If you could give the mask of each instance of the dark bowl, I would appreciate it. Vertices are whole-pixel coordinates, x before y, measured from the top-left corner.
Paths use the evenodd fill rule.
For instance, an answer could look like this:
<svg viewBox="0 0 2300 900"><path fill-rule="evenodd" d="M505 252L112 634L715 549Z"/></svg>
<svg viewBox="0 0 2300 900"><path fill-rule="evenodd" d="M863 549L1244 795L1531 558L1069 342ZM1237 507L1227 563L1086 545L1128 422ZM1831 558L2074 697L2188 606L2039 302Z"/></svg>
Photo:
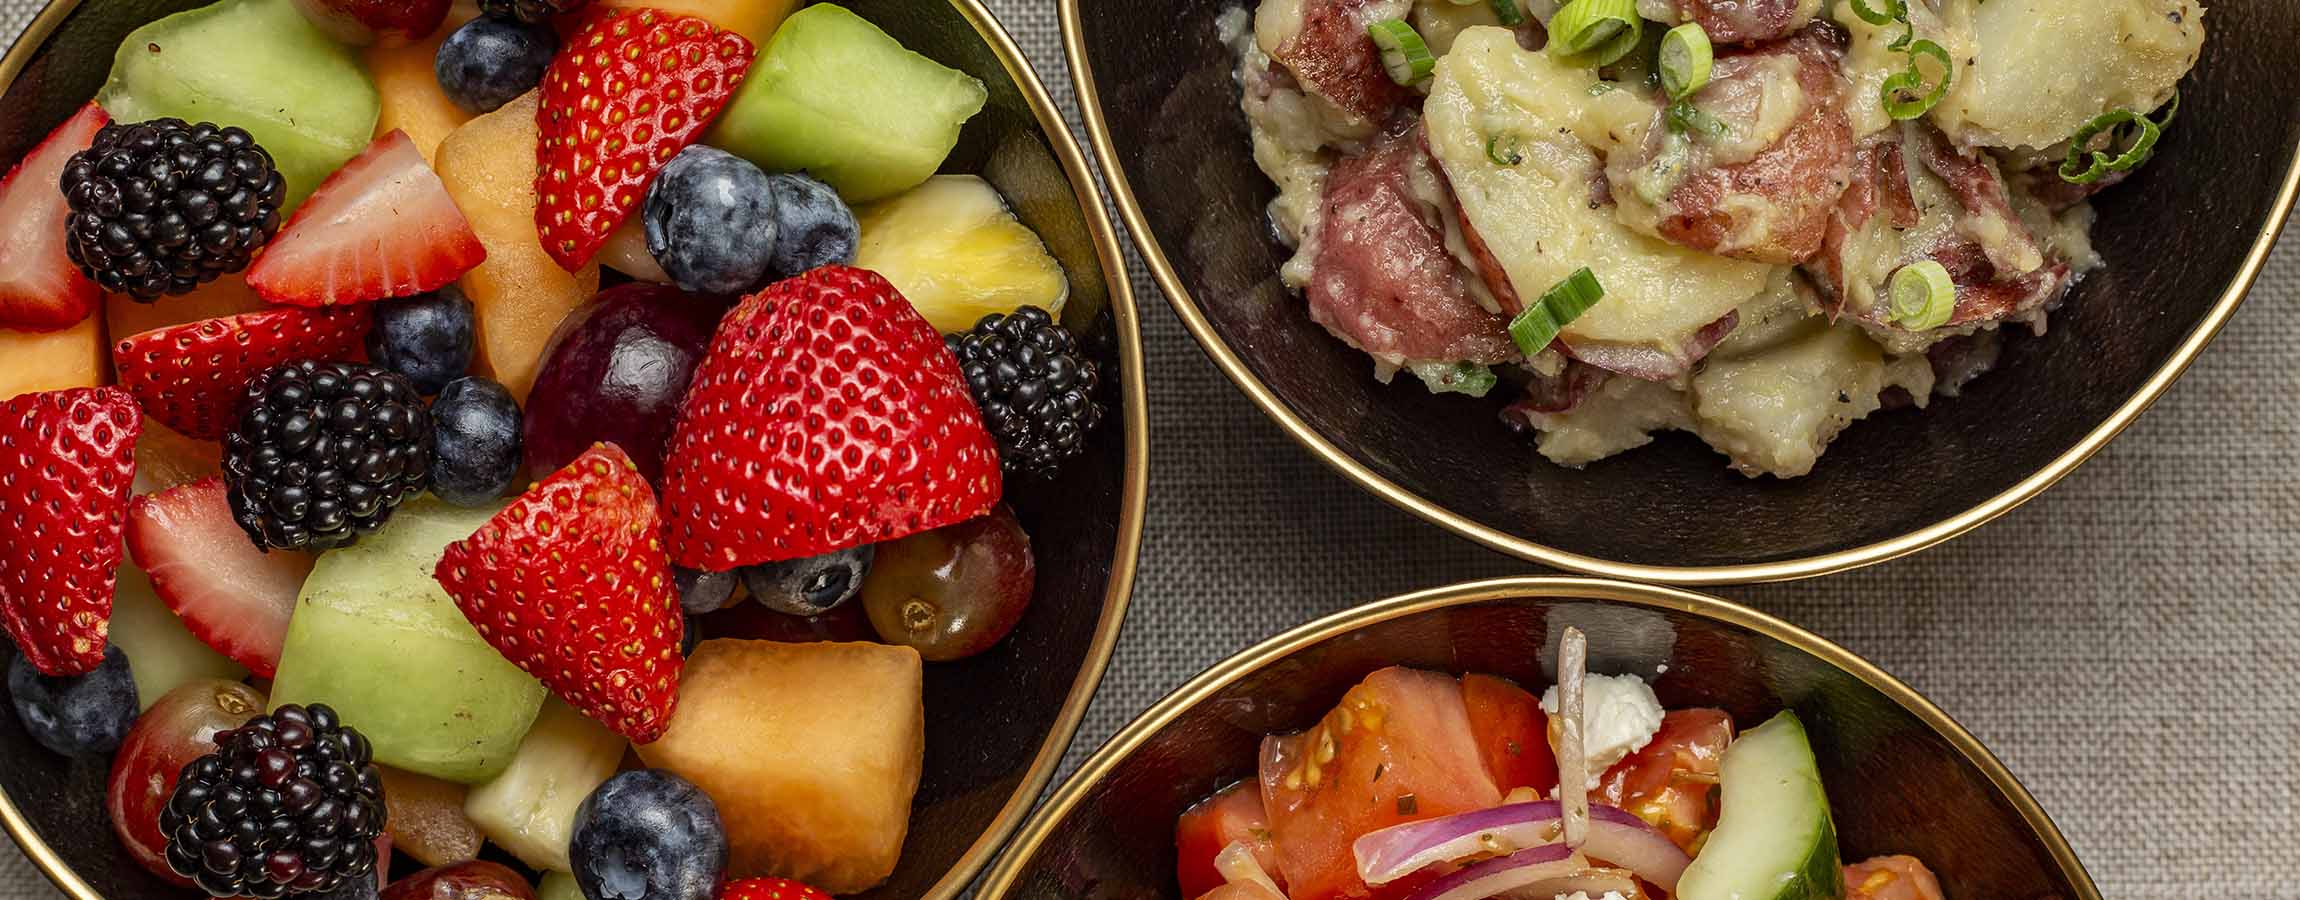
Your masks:
<svg viewBox="0 0 2300 900"><path fill-rule="evenodd" d="M1974 737L1908 686L1845 650L1793 625L1717 598L1670 588L1579 578L1523 578L1470 583L1383 600L1294 629L1215 665L1158 703L1113 738L1027 823L981 887L984 900L1147 900L1178 897L1173 834L1176 819L1186 807L1235 780L1252 777L1263 734L1298 730L1313 724L1365 675L1390 665L1503 675L1531 685L1554 681L1547 650L1566 625L1588 633L1591 671L1648 673L1668 665L1653 683L1665 707L1722 707L1744 728L1790 708L1805 722L1830 798L1843 856L1849 861L1890 853L1913 853L1935 870L1950 897L2099 900L2099 892L2038 804Z"/></svg>
<svg viewBox="0 0 2300 900"><path fill-rule="evenodd" d="M2183 108L2152 166L2100 199L2096 243L2109 265L2080 284L2043 337L2010 339L1998 369L1929 409L1872 416L1844 432L1809 477L1745 479L1698 440L1680 433L1579 471L1552 465L1498 420L1499 401L1430 395L1413 379L1376 383L1367 357L1330 336L1276 277L1289 252L1276 241L1263 212L1275 191L1251 160L1229 51L1216 36L1215 15L1249 0L1061 0L1066 47L1089 133L1125 222L1172 305L1218 367L1307 450L1385 500L1497 550L1574 572L1670 583L1735 583L1813 576L1885 561L1955 537L2032 498L2099 450L2169 387L2228 320L2261 267L2300 186L2300 79L2289 78L2288 36L2300 32L2300 5L2274 0L2228 0L2211 4L2205 56L2182 89Z"/></svg>
<svg viewBox="0 0 2300 900"><path fill-rule="evenodd" d="M968 124L945 170L980 173L997 187L1064 265L1073 283L1064 318L1113 377L1103 401L1112 411L1086 454L1052 482L1015 481L1007 495L1035 543L1038 595L1014 634L984 657L926 668L927 753L904 856L893 878L866 898L955 897L1011 834L1050 779L1107 665L1130 592L1143 521L1147 450L1138 324L1118 242L1082 153L1042 85L1008 35L977 0L840 0L915 50L982 79L990 90L987 108ZM0 708L0 821L41 870L75 900L178 897L182 892L145 873L120 850L101 808L108 766L102 761L68 762L33 745L12 712ZM0 166L8 166L98 91L121 37L154 18L205 4L199 0L60 0L48 6L0 65Z"/></svg>

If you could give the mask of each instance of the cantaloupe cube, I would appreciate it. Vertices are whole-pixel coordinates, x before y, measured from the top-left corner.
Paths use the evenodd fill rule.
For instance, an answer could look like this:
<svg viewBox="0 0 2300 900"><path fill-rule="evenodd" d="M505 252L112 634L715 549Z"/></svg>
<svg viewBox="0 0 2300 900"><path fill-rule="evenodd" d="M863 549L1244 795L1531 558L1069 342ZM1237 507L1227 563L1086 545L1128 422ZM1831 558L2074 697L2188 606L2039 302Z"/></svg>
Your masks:
<svg viewBox="0 0 2300 900"><path fill-rule="evenodd" d="M664 739L637 749L648 766L667 769L699 786L714 799L729 835L729 879L765 876L795 878L835 894L860 893L889 877L899 859L923 760L924 736L921 659L911 648L867 643L785 643L723 639L703 642L690 659L682 676L678 705Z"/></svg>
<svg viewBox="0 0 2300 900"><path fill-rule="evenodd" d="M701 17L729 30L743 35L762 48L783 20L800 5L800 0L603 0L602 6L630 8L651 8L679 14Z"/></svg>
<svg viewBox="0 0 2300 900"><path fill-rule="evenodd" d="M36 332L0 328L0 402L29 393L102 385L108 380L108 359L104 323L100 317L90 316L75 325L58 331Z"/></svg>
<svg viewBox="0 0 2300 900"><path fill-rule="evenodd" d="M165 297L154 303L140 303L126 295L114 294L105 296L105 312L110 334L116 340L165 327L260 310L267 306L240 275L225 275L183 296Z"/></svg>
<svg viewBox="0 0 2300 900"><path fill-rule="evenodd" d="M492 113L473 119L451 134L437 150L435 168L487 251L487 260L462 278L461 287L475 306L479 341L472 370L502 383L522 404L532 386L548 339L567 313L597 293L600 280L596 263L572 275L559 267L543 250L535 225L539 95L531 92Z"/></svg>
<svg viewBox="0 0 2300 900"><path fill-rule="evenodd" d="M377 138L399 129L407 133L426 162L434 162L437 148L446 137L470 119L471 115L447 96L437 83L435 64L438 48L451 33L477 15L476 7L468 3L456 3L442 27L428 39L401 47L370 47L363 55L380 94L381 107L376 129Z"/></svg>

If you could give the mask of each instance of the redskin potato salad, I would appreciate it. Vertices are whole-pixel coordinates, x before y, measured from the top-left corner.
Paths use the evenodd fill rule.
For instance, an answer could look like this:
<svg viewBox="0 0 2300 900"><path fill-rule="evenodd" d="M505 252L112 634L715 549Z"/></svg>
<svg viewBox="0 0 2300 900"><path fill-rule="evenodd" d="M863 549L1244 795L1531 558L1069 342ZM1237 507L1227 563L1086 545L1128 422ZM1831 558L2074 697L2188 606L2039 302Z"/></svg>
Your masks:
<svg viewBox="0 0 2300 900"><path fill-rule="evenodd" d="M1577 467L1641 446L1666 429L1691 431L1746 475L1803 476L1845 427L1876 412L1952 397L1995 362L2008 324L2043 332L2048 315L2101 260L2090 245L2091 195L2126 178L2149 158L2179 108L2177 86L2201 54L2206 11L2194 0L1268 0L1217 22L1234 46L1255 159L1278 190L1268 210L1279 237L1296 251L1281 276L1306 298L1311 318L1373 359L1379 379L1411 372L1432 391L1510 398L1503 419L1532 433L1543 457Z"/></svg>

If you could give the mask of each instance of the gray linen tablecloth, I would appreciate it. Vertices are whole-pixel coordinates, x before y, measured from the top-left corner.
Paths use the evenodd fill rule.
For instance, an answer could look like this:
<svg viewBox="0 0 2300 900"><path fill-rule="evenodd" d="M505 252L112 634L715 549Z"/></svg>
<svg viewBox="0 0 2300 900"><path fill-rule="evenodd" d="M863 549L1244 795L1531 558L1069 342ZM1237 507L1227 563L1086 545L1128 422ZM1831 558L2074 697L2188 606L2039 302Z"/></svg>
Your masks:
<svg viewBox="0 0 2300 900"><path fill-rule="evenodd" d="M2300 342L2300 239L2283 241L2248 304L2197 366L2134 429L2066 482L1993 525L1911 559L1812 582L1722 590L1846 645L1914 685L1974 731L2041 798L2110 898L2300 898L2300 542L2300 373L2290 349ZM1532 571L1532 566L1482 550L1371 498L1288 442L1203 357L1136 261L1134 279L1145 322L1153 440L1148 536L1130 618L1109 674L1067 761L1066 772L1146 706L1213 662L1281 629L1362 601L1449 582ZM990 0L1062 103L1072 103L1054 10L1048 0ZM58 896L12 848L0 851L0 900ZM0 0L0 33L14 37L38 5L37 0Z"/></svg>

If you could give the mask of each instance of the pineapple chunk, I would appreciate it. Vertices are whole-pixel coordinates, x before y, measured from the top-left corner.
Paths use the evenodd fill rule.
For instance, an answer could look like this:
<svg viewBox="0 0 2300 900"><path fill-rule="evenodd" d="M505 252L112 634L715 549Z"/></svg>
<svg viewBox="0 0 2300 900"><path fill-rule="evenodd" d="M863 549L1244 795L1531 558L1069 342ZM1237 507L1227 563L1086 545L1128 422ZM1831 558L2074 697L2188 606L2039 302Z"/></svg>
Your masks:
<svg viewBox="0 0 2300 900"><path fill-rule="evenodd" d="M628 742L555 697L547 701L508 767L494 779L471 790L463 810L488 838L535 869L572 871L569 852L573 821L580 803L618 769Z"/></svg>
<svg viewBox="0 0 2300 900"><path fill-rule="evenodd" d="M974 175L938 175L905 193L866 207L857 214L860 228L856 265L884 275L937 330L946 333L966 331L985 315L1011 312L1023 306L1042 306L1057 318L1068 295L1068 279L1039 237L1014 216L991 184Z"/></svg>
<svg viewBox="0 0 2300 900"><path fill-rule="evenodd" d="M678 707L663 740L637 748L644 762L688 779L714 798L729 835L729 879L765 876L795 878L835 894L860 893L889 877L900 855L923 761L924 739L921 659L912 648L866 643L785 643L720 639L701 643L682 674Z"/></svg>
<svg viewBox="0 0 2300 900"><path fill-rule="evenodd" d="M75 325L58 331L36 332L0 328L0 385L0 401L30 393L100 385L108 381L104 323L99 317L90 316Z"/></svg>

